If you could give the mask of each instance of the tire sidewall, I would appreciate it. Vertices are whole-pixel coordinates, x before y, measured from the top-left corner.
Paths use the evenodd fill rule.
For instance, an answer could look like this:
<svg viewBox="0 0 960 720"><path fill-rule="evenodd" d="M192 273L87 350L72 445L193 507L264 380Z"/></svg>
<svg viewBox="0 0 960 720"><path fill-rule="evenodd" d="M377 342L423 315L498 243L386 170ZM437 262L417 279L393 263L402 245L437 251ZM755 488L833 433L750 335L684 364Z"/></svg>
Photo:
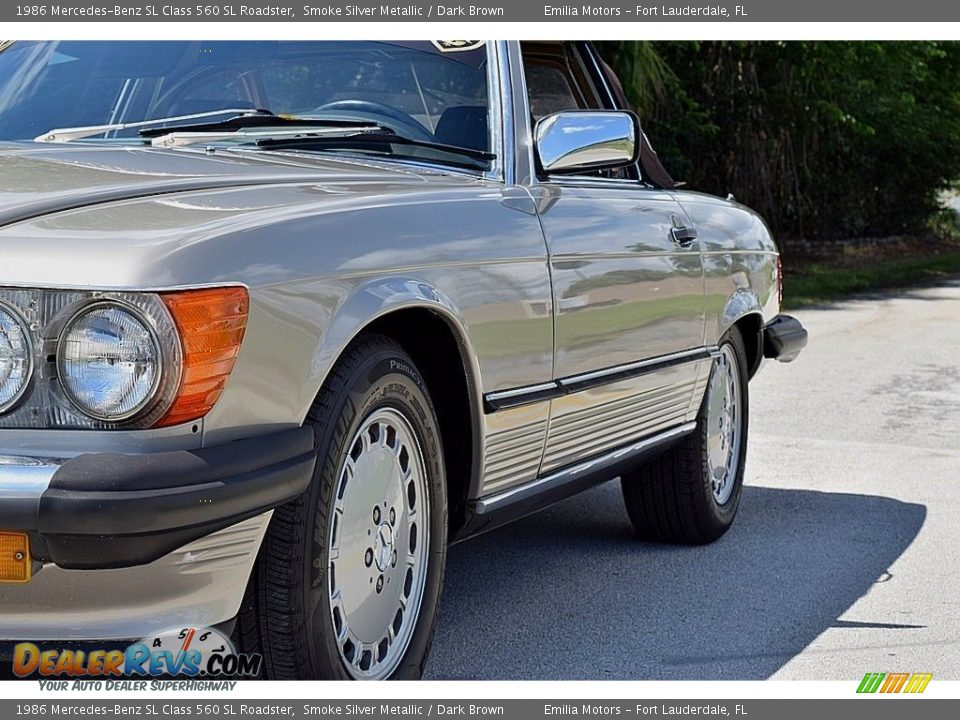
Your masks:
<svg viewBox="0 0 960 720"><path fill-rule="evenodd" d="M398 349L379 351L366 356L353 370L339 397L334 402L334 412L318 429L318 461L308 497L308 517L314 518L314 525L304 533L304 608L318 607L312 617L303 617L311 677L350 679L336 646L328 590L328 543L336 483L351 440L367 418L375 411L388 407L400 412L410 423L423 454L430 511L430 530L427 569L419 615L407 649L390 679L419 679L433 637L445 563L447 520L446 485L439 425L425 385L410 358Z"/></svg>
<svg viewBox="0 0 960 720"><path fill-rule="evenodd" d="M749 400L746 352L741 336L735 328L730 328L717 345L722 349L725 345L731 347L735 356L739 383L739 403L738 412L740 443L733 489L729 498L722 505L718 503L713 493L707 448L708 438L709 382L707 394L705 394L699 418L702 461L703 491L706 497L708 511L713 521L717 526L725 528L731 525L736 515L741 497L746 460L749 422ZM716 372L716 364L712 364L710 373Z"/></svg>

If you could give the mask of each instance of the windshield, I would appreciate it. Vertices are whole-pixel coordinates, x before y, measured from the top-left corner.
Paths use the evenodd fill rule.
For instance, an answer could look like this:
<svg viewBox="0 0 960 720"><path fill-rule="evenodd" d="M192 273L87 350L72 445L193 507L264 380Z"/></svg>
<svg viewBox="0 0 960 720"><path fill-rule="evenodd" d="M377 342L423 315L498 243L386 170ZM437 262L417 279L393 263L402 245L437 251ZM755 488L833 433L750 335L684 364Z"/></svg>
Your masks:
<svg viewBox="0 0 960 720"><path fill-rule="evenodd" d="M56 128L122 124L225 110L225 118L243 109L268 111L278 115L373 123L414 141L489 152L489 95L486 47L481 43L454 47L442 42L145 42L67 42L16 42L0 52L0 141L27 141ZM86 143L143 143L137 127L106 131L82 140ZM414 145L391 149L392 154L430 157L430 149Z"/></svg>

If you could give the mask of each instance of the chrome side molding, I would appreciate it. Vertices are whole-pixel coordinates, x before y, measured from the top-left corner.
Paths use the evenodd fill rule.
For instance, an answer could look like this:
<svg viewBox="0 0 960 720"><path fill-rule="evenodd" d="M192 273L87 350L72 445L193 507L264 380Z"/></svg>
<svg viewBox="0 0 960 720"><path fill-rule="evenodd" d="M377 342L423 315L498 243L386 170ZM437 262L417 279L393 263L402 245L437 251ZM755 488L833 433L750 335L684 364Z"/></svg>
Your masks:
<svg viewBox="0 0 960 720"><path fill-rule="evenodd" d="M682 364L715 358L719 353L718 346L706 346L674 353L558 379L550 382L489 393L484 396L484 407L487 414L511 408L552 399L568 394L662 370Z"/></svg>

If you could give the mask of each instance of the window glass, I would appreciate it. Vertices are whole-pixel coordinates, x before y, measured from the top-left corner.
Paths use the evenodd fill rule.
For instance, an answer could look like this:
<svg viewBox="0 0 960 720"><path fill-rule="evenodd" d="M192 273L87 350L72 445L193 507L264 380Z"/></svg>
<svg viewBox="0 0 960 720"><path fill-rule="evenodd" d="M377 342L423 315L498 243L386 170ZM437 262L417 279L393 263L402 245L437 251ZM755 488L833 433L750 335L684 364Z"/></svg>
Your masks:
<svg viewBox="0 0 960 720"><path fill-rule="evenodd" d="M603 100L575 43L563 42L521 42L521 48L529 101L533 124L546 115L557 112L582 109L611 109L609 101ZM584 175L612 179L634 179L638 176L635 168L623 168L585 172Z"/></svg>
<svg viewBox="0 0 960 720"><path fill-rule="evenodd" d="M525 64L526 72L526 80L528 88L531 111L536 120L555 112L582 108L582 104L578 101L570 84L567 74L560 68L549 65Z"/></svg>
<svg viewBox="0 0 960 720"><path fill-rule="evenodd" d="M572 43L552 42L522 42L521 47L529 101L534 120L555 112L580 109L597 109L603 107Z"/></svg>
<svg viewBox="0 0 960 720"><path fill-rule="evenodd" d="M0 140L29 140L53 128L123 123L224 110L265 109L277 114L366 121L383 125L402 136L483 151L489 151L489 97L486 45L445 52L433 42L269 42L265 41L189 42L26 42L18 41L0 50ZM138 142L137 128L103 133L84 142Z"/></svg>

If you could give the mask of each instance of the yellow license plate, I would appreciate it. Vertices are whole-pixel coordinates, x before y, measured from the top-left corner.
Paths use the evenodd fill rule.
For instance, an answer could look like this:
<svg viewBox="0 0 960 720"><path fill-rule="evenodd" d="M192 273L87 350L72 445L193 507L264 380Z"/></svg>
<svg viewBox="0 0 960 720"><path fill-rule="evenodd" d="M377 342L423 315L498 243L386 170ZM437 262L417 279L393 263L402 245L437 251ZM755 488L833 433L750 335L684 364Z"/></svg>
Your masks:
<svg viewBox="0 0 960 720"><path fill-rule="evenodd" d="M24 533L0 531L0 582L9 583L27 583L31 577L31 561L28 536Z"/></svg>

